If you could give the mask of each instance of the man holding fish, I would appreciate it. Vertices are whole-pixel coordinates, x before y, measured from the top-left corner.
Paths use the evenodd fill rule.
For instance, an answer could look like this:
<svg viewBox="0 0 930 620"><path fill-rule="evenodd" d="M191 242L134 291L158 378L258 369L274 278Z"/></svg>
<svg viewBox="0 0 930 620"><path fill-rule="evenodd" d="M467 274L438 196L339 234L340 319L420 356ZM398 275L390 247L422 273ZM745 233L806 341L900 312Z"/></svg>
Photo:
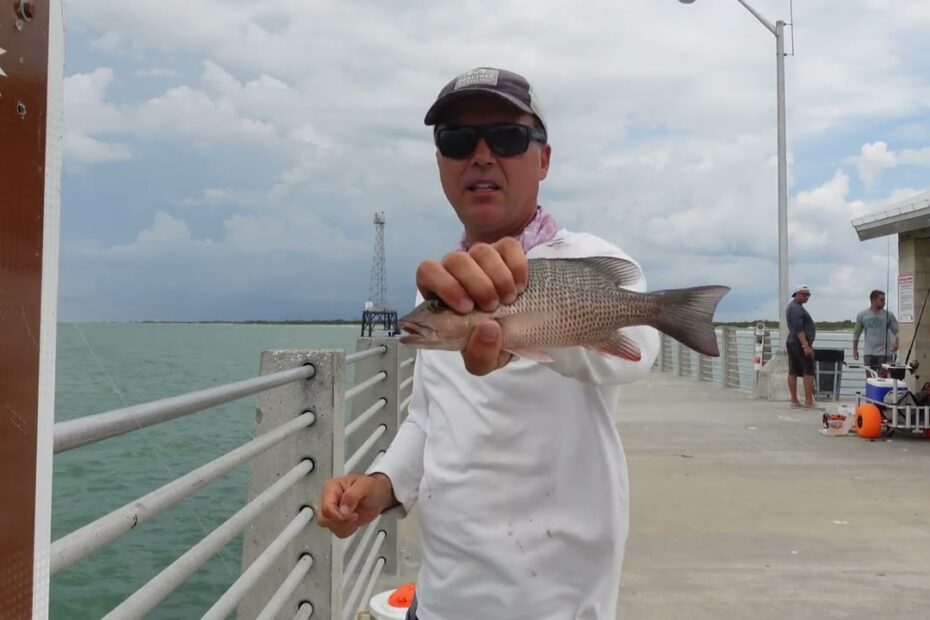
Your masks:
<svg viewBox="0 0 930 620"><path fill-rule="evenodd" d="M419 502L421 518L422 563L409 619L606 620L615 616L628 522L629 483L624 452L612 418L621 386L646 376L658 352L658 329L707 355L718 355L712 315L727 287L713 286L646 293L646 280L637 262L612 244L592 234L566 231L538 203L539 184L548 174L551 152L545 122L532 89L524 77L504 69L481 67L450 80L426 114L425 123L433 127L440 183L464 229L459 247L440 260L426 260L417 268L418 306L400 321L403 342L419 348L408 415L386 453L369 475L352 474L326 482L320 501L319 523L344 538L389 508L404 514Z"/></svg>

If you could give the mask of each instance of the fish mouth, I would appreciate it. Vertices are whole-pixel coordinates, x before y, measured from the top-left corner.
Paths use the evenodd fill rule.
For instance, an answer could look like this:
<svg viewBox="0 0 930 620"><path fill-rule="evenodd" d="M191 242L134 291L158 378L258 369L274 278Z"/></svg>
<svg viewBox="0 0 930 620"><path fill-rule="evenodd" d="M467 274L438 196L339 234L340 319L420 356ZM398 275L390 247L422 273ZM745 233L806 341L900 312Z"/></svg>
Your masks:
<svg viewBox="0 0 930 620"><path fill-rule="evenodd" d="M400 336L399 341L402 344L417 344L434 341L437 334L436 330L422 324L407 320L401 319L398 323L399 328L406 333Z"/></svg>

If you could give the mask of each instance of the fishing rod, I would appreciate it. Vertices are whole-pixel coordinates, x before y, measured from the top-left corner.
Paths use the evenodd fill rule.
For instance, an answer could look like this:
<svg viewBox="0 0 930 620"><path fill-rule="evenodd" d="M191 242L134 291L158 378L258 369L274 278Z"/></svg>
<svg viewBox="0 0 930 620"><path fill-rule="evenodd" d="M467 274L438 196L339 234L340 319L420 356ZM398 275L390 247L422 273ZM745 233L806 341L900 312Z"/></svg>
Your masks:
<svg viewBox="0 0 930 620"><path fill-rule="evenodd" d="M929 298L930 300L930 287L928 287L927 294L925 297L920 314L914 328L914 332L905 361L904 366L907 367L913 348L914 344L917 339L918 332L927 304ZM913 367L911 369L913 373L919 365L919 362L915 362Z"/></svg>
<svg viewBox="0 0 930 620"><path fill-rule="evenodd" d="M897 361L897 355L890 352L888 345L888 336L890 321L890 313L886 307L885 312L885 327L884 334L885 342L883 352L883 356L887 357L893 363ZM886 259L886 286L885 290L887 295L890 291L890 236L886 236L886 250L887 254ZM886 306L887 304L887 296L886 298Z"/></svg>

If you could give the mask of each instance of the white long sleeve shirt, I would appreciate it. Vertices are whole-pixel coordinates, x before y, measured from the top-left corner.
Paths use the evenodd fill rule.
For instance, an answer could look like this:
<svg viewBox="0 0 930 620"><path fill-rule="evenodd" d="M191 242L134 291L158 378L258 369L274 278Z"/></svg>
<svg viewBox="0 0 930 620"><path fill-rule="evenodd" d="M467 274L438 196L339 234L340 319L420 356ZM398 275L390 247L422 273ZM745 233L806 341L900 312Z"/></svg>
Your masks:
<svg viewBox="0 0 930 620"><path fill-rule="evenodd" d="M611 417L618 399L620 386L647 375L660 346L656 329L640 326L624 329L638 343L643 357L637 362L611 357L580 347L549 350L553 362L540 363L515 357L505 367L480 378L467 372L459 352L424 350L418 351L408 415L376 469L389 477L404 513L419 501L421 516L422 562L417 581L418 620L468 620L479 619L524 620L613 620L618 599L620 575L628 529L628 473L622 445ZM560 230L554 239L529 251L528 258L606 255L633 260L618 248L595 236ZM645 277L628 288L646 292Z"/></svg>

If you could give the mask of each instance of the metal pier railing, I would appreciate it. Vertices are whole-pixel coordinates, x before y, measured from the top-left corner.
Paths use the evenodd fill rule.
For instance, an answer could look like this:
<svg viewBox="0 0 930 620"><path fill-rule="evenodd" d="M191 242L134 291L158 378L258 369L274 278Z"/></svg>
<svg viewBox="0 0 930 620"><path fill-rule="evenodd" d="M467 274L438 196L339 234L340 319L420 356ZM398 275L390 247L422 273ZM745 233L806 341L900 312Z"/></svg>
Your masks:
<svg viewBox="0 0 930 620"><path fill-rule="evenodd" d="M682 345L671 337L660 334L661 347L653 368L660 371L719 385L724 388L750 393L755 389L756 373L755 368L756 342L754 329L738 329L734 327L723 327L716 330L717 341L721 356L715 358L702 355ZM861 362L854 362L852 356L852 330L844 331L822 331L817 333L814 348L843 350L845 362L853 367L844 368L839 392L840 396L853 397L865 384L865 372L861 367ZM773 339L778 339L778 330L765 329L761 361L763 365L771 359Z"/></svg>
<svg viewBox="0 0 930 620"><path fill-rule="evenodd" d="M398 564L397 528L393 516L383 515L345 541L336 538L323 528L311 527L324 480L353 471L368 471L385 451L403 419L411 397L414 356L393 338L360 338L355 352L347 356L342 350L292 350L263 352L259 377L55 424L53 449L57 454L208 409L227 402L258 395L254 439L52 542L50 574L61 572L203 489L242 464L252 462L247 503L104 616L108 619L143 617L176 590L236 536L244 533L241 574L202 617L221 619L237 612L238 618L350 618L365 607L382 572L395 574ZM355 384L346 388L346 369L354 369Z"/></svg>

